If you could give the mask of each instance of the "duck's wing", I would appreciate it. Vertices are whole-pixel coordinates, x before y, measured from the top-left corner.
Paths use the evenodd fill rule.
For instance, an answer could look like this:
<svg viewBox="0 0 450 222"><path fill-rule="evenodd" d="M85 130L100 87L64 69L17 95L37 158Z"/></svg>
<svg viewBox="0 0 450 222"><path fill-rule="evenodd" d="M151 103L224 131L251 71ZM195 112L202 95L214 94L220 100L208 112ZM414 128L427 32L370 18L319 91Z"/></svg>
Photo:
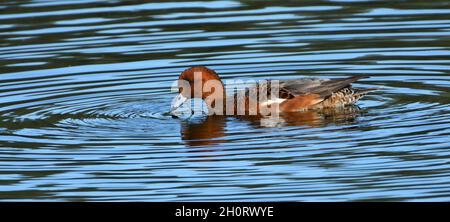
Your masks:
<svg viewBox="0 0 450 222"><path fill-rule="evenodd" d="M332 95L332 93L336 92L344 88L349 87L351 83L355 82L359 79L369 77L365 75L361 75L359 76L353 76L348 78L334 79L308 78L297 79L287 80L283 80L279 81L280 94L280 98L284 98L288 99L303 95L310 94L317 94L322 98L326 98Z"/></svg>
<svg viewBox="0 0 450 222"><path fill-rule="evenodd" d="M291 98L301 95L304 95L318 90L316 89L325 84L326 82L330 81L329 79L313 78L301 78L303 79L299 79L281 80L279 81L280 95L280 97L288 99Z"/></svg>
<svg viewBox="0 0 450 222"><path fill-rule="evenodd" d="M268 80L257 82L256 86L247 89L247 93L250 91L254 93L261 89L261 93L262 92L266 91L268 98L271 94L272 85L274 88L276 83L278 83L277 88L279 89L279 93L278 98L285 99L290 99L295 97L301 95L307 94L311 92L313 88L318 87L324 82L329 81L329 79L311 78L303 78L301 79L279 80Z"/></svg>

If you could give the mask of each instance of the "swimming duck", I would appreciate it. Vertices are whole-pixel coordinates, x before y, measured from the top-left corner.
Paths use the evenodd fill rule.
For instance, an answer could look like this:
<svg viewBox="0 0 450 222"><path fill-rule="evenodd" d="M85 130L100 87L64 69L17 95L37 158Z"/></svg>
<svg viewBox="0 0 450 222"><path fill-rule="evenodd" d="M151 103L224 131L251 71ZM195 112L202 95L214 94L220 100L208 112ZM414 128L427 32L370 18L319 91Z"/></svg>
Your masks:
<svg viewBox="0 0 450 222"><path fill-rule="evenodd" d="M353 104L369 92L376 90L375 88L356 88L351 86L351 84L363 78L369 77L365 75L359 75L346 78L333 79L313 78L307 78L283 80L277 80L278 88L278 92L275 97L271 96L271 86L275 80L269 80L246 90L244 94L244 98L243 115L256 114L261 114L261 107L266 106L270 107L275 103L277 106L277 112L296 112L317 109L341 107L351 104ZM206 102L210 110L217 108L217 101L228 101L221 103L223 111L220 115L234 115L238 114L237 93L230 96L225 93L224 85L219 76L215 71L204 66L194 66L183 71L180 75L178 81L179 92L172 105L172 111L175 110L183 104L190 98L201 98ZM268 98L266 99L259 99L256 108L252 108L250 100L256 95L257 98ZM266 95L261 94L260 88L267 89ZM188 87L183 86L182 82L187 83ZM204 90L193 90L195 88ZM230 98L231 103L227 103ZM211 82L214 84L207 84Z"/></svg>

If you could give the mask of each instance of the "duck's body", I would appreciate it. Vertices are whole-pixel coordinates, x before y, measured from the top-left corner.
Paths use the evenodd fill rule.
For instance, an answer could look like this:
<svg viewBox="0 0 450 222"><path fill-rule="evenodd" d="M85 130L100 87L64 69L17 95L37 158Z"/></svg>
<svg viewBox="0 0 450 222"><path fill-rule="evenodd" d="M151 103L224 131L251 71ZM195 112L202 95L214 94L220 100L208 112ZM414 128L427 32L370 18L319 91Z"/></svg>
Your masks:
<svg viewBox="0 0 450 222"><path fill-rule="evenodd" d="M248 115L252 113L260 114L262 106L269 106L278 105L277 112L294 112L315 109L342 107L346 105L353 104L369 92L377 89L363 89L351 87L351 84L362 78L368 77L366 76L354 76L349 78L339 79L304 78L300 79L282 80L269 80L247 89L244 95L245 109L244 115ZM193 87L191 92L180 92L179 97L196 97L204 99L208 103L213 104L217 99L226 100L230 97L234 97L231 104L223 101L223 114L237 114L237 93L231 96L226 94L223 85L219 77L214 71L203 66L197 66L184 70L178 80L186 80L192 86L194 86L194 73L200 74L202 87L209 80L217 80L214 89L219 89L218 93L210 92L194 95ZM258 103L252 111L250 100L256 96ZM273 98L271 90L273 86L278 91ZM259 94L262 92L268 93L265 95ZM235 111L230 112L230 109Z"/></svg>
<svg viewBox="0 0 450 222"><path fill-rule="evenodd" d="M362 78L366 78L368 76L353 76L353 77L341 79L304 78L298 79L282 80L278 81L279 87L279 96L274 101L280 102L280 109L284 112L300 111L304 110L340 107L356 103L361 98L368 93L377 89L364 89L351 87L351 84ZM271 81L268 81L269 86L262 86L265 87L270 88ZM257 86L252 90L257 90Z"/></svg>

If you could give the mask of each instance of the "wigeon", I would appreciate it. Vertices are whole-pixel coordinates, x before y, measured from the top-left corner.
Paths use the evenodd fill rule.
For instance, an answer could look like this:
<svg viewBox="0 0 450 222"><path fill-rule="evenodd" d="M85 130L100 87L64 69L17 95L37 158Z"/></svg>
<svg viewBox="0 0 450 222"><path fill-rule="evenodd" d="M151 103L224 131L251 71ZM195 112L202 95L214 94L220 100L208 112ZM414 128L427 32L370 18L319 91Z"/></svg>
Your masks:
<svg viewBox="0 0 450 222"><path fill-rule="evenodd" d="M362 78L366 78L369 76L361 75L345 78L333 79L311 78L307 78L283 80L276 80L278 85L278 92L274 96L271 90L271 85L274 85L274 80L270 80L246 90L244 94L244 111L243 116L252 113L260 114L262 106L270 107L276 103L277 112L284 113L326 108L342 107L351 104L353 104L369 92L376 90L375 88L367 88L365 89L352 87L351 84ZM190 98L201 98L206 102L210 110L216 108L218 101L223 101L219 109L223 109L222 115L236 115L239 108L237 104L238 99L238 94L230 95L226 95L224 85L219 76L215 71L204 66L195 66L185 70L179 75L179 80L185 80L178 82L179 92L172 105L172 111L175 110L183 104ZM251 100L256 95L257 104L252 111ZM181 83L188 83L190 90L183 90L187 87ZM261 87L268 90L264 91L260 91ZM230 99L232 103L224 102ZM265 91L265 96L260 93Z"/></svg>

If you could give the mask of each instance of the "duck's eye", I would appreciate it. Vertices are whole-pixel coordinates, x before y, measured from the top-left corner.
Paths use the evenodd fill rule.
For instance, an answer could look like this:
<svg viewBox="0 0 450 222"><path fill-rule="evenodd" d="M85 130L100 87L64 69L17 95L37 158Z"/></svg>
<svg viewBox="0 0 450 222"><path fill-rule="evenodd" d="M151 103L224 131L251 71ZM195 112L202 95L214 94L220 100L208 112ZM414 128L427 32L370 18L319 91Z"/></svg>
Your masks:
<svg viewBox="0 0 450 222"><path fill-rule="evenodd" d="M185 80L179 80L178 85L178 90L180 94L183 93L188 93L192 90L191 89L189 82Z"/></svg>

